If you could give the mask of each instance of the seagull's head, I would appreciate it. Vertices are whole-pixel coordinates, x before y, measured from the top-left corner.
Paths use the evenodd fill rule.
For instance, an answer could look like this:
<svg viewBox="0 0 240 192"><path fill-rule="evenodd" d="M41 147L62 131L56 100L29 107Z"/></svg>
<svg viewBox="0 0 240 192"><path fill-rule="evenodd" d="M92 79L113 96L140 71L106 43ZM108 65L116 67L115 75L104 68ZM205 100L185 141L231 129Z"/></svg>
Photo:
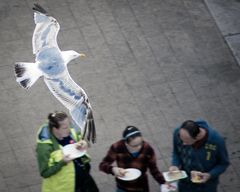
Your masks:
<svg viewBox="0 0 240 192"><path fill-rule="evenodd" d="M67 51L63 51L62 54L64 61L66 64L75 59L79 57L86 57L86 55L82 53L79 53L75 51L71 50Z"/></svg>

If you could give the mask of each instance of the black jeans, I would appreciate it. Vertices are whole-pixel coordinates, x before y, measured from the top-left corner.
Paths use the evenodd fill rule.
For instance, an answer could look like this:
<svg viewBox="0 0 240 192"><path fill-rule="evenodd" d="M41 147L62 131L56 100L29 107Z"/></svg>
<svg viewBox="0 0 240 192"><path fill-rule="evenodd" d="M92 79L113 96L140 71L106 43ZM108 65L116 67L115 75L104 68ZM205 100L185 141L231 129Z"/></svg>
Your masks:
<svg viewBox="0 0 240 192"><path fill-rule="evenodd" d="M76 190L74 191L79 192L99 192L99 190L94 180L90 174L90 168L91 170L90 164L85 164L85 165L81 167L77 167L76 170L76 182L75 180Z"/></svg>

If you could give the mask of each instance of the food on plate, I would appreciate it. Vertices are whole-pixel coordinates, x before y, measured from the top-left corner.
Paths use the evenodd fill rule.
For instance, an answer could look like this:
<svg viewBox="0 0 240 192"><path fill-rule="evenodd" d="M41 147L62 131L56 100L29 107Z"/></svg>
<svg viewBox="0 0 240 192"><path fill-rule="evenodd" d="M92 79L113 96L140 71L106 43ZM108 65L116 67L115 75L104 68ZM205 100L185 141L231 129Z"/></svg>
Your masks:
<svg viewBox="0 0 240 192"><path fill-rule="evenodd" d="M182 178L183 177L183 173L180 171L175 171L173 172L169 172L168 175L169 179L172 180L177 180Z"/></svg>

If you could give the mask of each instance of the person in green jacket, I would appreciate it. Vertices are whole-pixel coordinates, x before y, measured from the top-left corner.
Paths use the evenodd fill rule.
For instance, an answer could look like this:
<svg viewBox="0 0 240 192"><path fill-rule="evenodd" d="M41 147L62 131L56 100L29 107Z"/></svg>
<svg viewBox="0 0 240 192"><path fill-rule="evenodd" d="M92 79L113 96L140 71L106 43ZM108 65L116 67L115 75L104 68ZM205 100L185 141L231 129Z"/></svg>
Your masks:
<svg viewBox="0 0 240 192"><path fill-rule="evenodd" d="M39 130L37 137L37 145L36 149L39 168L40 174L43 177L42 192L99 192L98 188L95 182L90 174L90 157L86 154L81 157L74 159L72 159L70 155L64 155L62 151L62 147L69 144L77 143L77 150L86 149L88 146L87 142L81 139L81 132L79 128L71 124L71 122L66 113L62 112L56 112L48 114L48 122L42 125Z"/></svg>

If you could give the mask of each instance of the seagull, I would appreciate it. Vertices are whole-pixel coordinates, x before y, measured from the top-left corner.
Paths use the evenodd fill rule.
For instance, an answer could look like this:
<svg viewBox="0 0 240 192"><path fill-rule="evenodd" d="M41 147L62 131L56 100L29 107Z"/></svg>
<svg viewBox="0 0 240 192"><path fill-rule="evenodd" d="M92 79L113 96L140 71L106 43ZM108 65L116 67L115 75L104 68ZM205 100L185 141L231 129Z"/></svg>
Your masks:
<svg viewBox="0 0 240 192"><path fill-rule="evenodd" d="M42 8L39 4L34 4L33 11L34 9L34 21L36 25L35 28L32 39L33 53L36 56L35 63L21 62L15 62L15 72L16 80L20 85L22 87L27 90L41 77L43 77L44 81L51 92L69 111L70 114L75 123L80 127L83 133L83 138L95 144L96 138L96 134L92 108L89 102L87 95L83 89L72 80L67 68L67 64L74 59L81 57L85 57L85 54L71 50L67 51L61 51L58 46L57 41L57 36L60 29L60 26L56 19L49 15L46 10Z"/></svg>

